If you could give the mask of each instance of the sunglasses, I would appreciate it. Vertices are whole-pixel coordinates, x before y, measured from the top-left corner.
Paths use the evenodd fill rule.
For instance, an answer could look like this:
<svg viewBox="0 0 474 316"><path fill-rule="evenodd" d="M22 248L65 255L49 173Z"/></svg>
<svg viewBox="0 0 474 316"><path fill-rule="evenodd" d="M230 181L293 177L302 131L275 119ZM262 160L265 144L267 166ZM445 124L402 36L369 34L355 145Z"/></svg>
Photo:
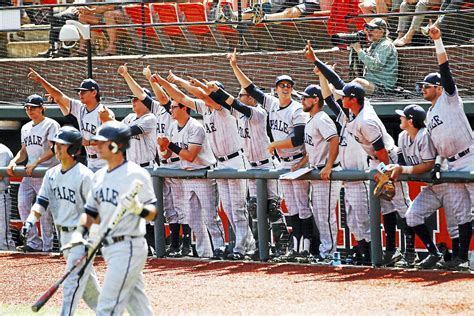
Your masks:
<svg viewBox="0 0 474 316"><path fill-rule="evenodd" d="M79 89L78 94L84 94L88 92L91 92L93 90L80 90Z"/></svg>
<svg viewBox="0 0 474 316"><path fill-rule="evenodd" d="M27 111L33 111L33 110L41 108L41 106L36 106L38 107L32 106L31 106L27 105L29 106L24 106L26 112Z"/></svg>
<svg viewBox="0 0 474 316"><path fill-rule="evenodd" d="M239 94L238 95L239 99L240 97L249 96L249 94L241 93Z"/></svg>
<svg viewBox="0 0 474 316"><path fill-rule="evenodd" d="M422 87L424 89L428 89L433 87L437 87L437 85L427 84L423 84Z"/></svg>
<svg viewBox="0 0 474 316"><path fill-rule="evenodd" d="M290 83L280 83L279 82L278 87L283 88L291 88L293 85Z"/></svg>

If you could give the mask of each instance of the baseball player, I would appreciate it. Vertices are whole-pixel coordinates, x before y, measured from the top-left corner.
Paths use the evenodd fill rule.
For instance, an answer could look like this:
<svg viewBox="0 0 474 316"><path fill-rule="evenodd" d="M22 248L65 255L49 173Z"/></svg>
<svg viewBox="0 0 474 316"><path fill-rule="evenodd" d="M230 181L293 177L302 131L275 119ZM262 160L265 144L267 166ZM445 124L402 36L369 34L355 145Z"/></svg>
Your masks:
<svg viewBox="0 0 474 316"><path fill-rule="evenodd" d="M23 177L18 194L18 206L20 218L25 221L40 189L43 178L31 178L33 170L37 167L52 167L58 163L50 147L50 142L60 127L58 123L52 119L44 116L43 98L38 95L30 95L26 100L24 105L27 115L32 120L21 127L21 149L10 162L7 168L7 172L10 176L14 176L14 169L18 163L27 160L26 167L26 171L27 177ZM41 229L41 240L38 236L38 233L35 226L30 232L25 244L16 250L29 252L40 251L49 252L53 247L53 222L50 210L47 210L43 215L40 221Z"/></svg>
<svg viewBox="0 0 474 316"><path fill-rule="evenodd" d="M347 131L362 147L368 156L369 162L369 167L373 169L382 161L387 165L398 161L397 150L393 139L387 132L385 127L373 108L365 97L365 91L360 85L354 82L346 84L340 78L333 70L323 64L315 55L309 42L305 50L305 56L314 56L307 59L311 59L315 60L315 64L331 84L335 85L337 95L342 96L343 109L350 110L350 120L346 123ZM406 224L405 215L409 202L406 185L398 182L397 193L392 201L381 200L381 205L384 223L384 227L386 238L386 248L383 260L383 264L387 266L393 265L402 258L402 255L396 247L395 241L397 220L396 214L399 214L405 232L406 248L406 252L414 252L414 233Z"/></svg>
<svg viewBox="0 0 474 316"><path fill-rule="evenodd" d="M474 149L473 132L463 109L463 105L449 67L448 57L443 44L440 30L435 26L430 26L429 35L434 41L440 73L429 73L418 85L422 87L423 98L432 103L427 113L427 128L438 154L448 160L448 171L473 171L474 161ZM464 191L468 191L470 198L470 207L459 209L453 214L457 222L459 233L459 255L446 263L445 267L449 269L459 269L463 270L469 268L468 255L470 242L472 235L472 207L474 199L474 183L449 183L450 190L458 192L459 196L456 200L466 199Z"/></svg>
<svg viewBox="0 0 474 316"><path fill-rule="evenodd" d="M65 116L71 114L76 117L80 131L83 136L83 144L87 153L87 164L89 168L97 169L103 167L106 163L98 157L96 149L91 142L91 137L96 134L97 129L102 123L100 119L101 112L110 111L110 116L114 116L112 112L99 102L101 101L99 85L92 79L87 79L83 80L79 88L76 88L79 96L79 100L73 99L67 96L54 86L47 81L35 71L31 67L28 76L29 79L40 84L60 107L61 111Z"/></svg>
<svg viewBox="0 0 474 316"><path fill-rule="evenodd" d="M191 229L186 222L186 201L182 198L184 194L184 189L182 179L176 178L165 178L163 183L164 205L164 215L169 225L171 245L167 253L168 256L175 257L185 256L192 253L191 240ZM130 86L135 95L140 99L143 99L144 104L148 106L157 118L157 136L164 137L169 137L170 128L172 123L170 108L171 102L169 98L158 83L153 80L149 65L143 69L143 73L149 82L156 97L157 101L147 98L137 86ZM164 159L158 150L159 163L161 167L171 169L180 169L180 159L174 152L168 159ZM181 227L183 233L181 249L180 248L180 231Z"/></svg>
<svg viewBox="0 0 474 316"><path fill-rule="evenodd" d="M205 257L209 258L217 255L216 249L223 251L224 246L223 229L220 219L217 213L217 193L216 182L211 179L183 179L184 194L183 197L188 200L187 217L186 221L194 232L196 240L196 251L199 257ZM181 168L185 170L191 170L210 169L216 162L207 139L205 129L203 125L189 115L190 109L176 101L172 101L171 110L173 118L176 122L172 125L170 133L170 138L160 137L158 139L160 150L164 158L170 157L173 153L179 156ZM168 91L171 86L166 80L157 76L162 86Z"/></svg>
<svg viewBox="0 0 474 316"><path fill-rule="evenodd" d="M27 236L31 229L49 206L58 232L61 246L68 244L79 218L84 212L84 203L91 186L93 174L91 170L74 159L80 152L82 144L82 135L78 130L72 127L65 126L60 129L53 139L55 156L60 161L60 165L55 166L47 171L35 203L32 207L27 219L22 227L21 234ZM100 292L96 275L90 262L82 275L72 274L64 281L63 300L61 310L61 315L73 315L81 296L91 309L95 310L97 303L97 298ZM69 271L84 254L86 250L85 246L81 244L64 251L63 254L67 261L66 271Z"/></svg>
<svg viewBox="0 0 474 316"><path fill-rule="evenodd" d="M10 182L8 177L0 177L0 250L11 250L15 249L15 245L11 234L9 225L10 221L11 203L11 199L9 189ZM9 148L4 145L0 143L0 167L7 167L12 159L13 155Z"/></svg>
<svg viewBox="0 0 474 316"><path fill-rule="evenodd" d="M214 89L213 99L222 106L226 108L236 117L238 127L239 135L242 139L245 154L248 160L251 169L274 169L279 165L279 161L273 155L262 149L268 147L270 141L266 131L267 112L242 88L237 99L218 86L212 85ZM289 236L285 220L280 208L280 198L278 192L278 184L276 180L271 180L267 181L268 207L267 213L270 221L276 242L276 255L281 252L285 253ZM252 228L256 239L257 234L257 203L256 180L249 180L249 200L248 209L253 221ZM229 59L236 59L235 52Z"/></svg>
<svg viewBox="0 0 474 316"><path fill-rule="evenodd" d="M367 181L344 181L344 199L347 217L347 224L357 242L357 246L361 256L354 264L371 265L370 240L371 242L370 229L370 222L369 215L370 213L368 191L369 186ZM355 170L364 170L368 168L367 163L366 154L360 145L347 131L346 125L348 121L348 117L342 108L342 103L340 100L336 101L333 96L327 80L316 66L314 72L319 76L322 95L327 105L335 114L337 119L336 123L340 125L339 148L339 153L338 158L341 164L342 169Z"/></svg>
<svg viewBox="0 0 474 316"><path fill-rule="evenodd" d="M93 222L99 224L100 233L104 234L108 230L109 224L113 219L117 209L125 208L127 212L109 233L103 243L102 253L107 264L107 270L105 276L102 290L99 296L96 311L96 315L122 315L126 307L130 315L151 315L152 311L149 301L144 291L144 283L142 271L147 257L148 250L145 238L145 221L153 221L156 216L156 210L154 204L156 200L151 179L149 173L135 163L125 160L125 152L129 144L131 133L130 128L122 122L110 121L101 125L92 139L97 142L97 151L101 158L107 162L107 166L101 169L94 174L92 185L85 204L85 213L81 215L78 226L71 239L71 243L75 244L83 241L83 236L90 228ZM137 180L144 184L136 196L129 196L130 184Z"/></svg>
<svg viewBox="0 0 474 316"><path fill-rule="evenodd" d="M337 244L337 224L335 210L341 186L340 181L331 181L330 177L332 170L341 170L338 159L339 139L337 129L335 124L327 114L323 111L324 101L321 89L318 85L310 85L301 93L302 97L303 111L310 114L310 118L305 127L305 138L304 138L306 154L305 159L308 160L310 166L320 171L321 180L311 180L311 186L312 190L311 198L313 214L320 236L320 258L327 262L336 250Z"/></svg>
<svg viewBox="0 0 474 316"><path fill-rule="evenodd" d="M463 191L465 197L460 199L459 192L449 190L449 185L446 183L439 184L429 185L420 192L408 208L406 215L407 223L414 231L424 243L429 252L429 256L415 265L417 268L428 269L436 267L436 263L443 259L442 255L435 244L424 222L426 218L441 207L444 207L448 226L448 231L453 239L458 237L458 232L457 228L453 214L458 213L464 209L470 207L467 189ZM426 113L424 109L417 105L409 105L403 110L396 110L396 113L400 115L401 122L400 127L403 131L399 135L398 144L400 153L403 157L400 164L394 165L389 165L387 169L392 170L391 178L397 180L401 173L414 174L421 174L432 170L435 165L436 150L425 126ZM408 267L412 267L413 263L405 258Z"/></svg>
<svg viewBox="0 0 474 316"><path fill-rule="evenodd" d="M217 160L217 164L216 169L245 169L248 163L243 153L241 140L237 133L238 129L235 117L231 115L229 111L211 99L208 95L210 91L203 92L201 89L193 86L188 82L176 76L170 72L167 80L177 83L200 99L192 99L181 94L179 95L169 93L172 98L178 102L194 110L203 115L204 124L211 148ZM230 224L235 235L235 244L233 249L225 258L232 260L241 260L245 258L246 254L254 254L256 246L252 233L249 226L248 213L246 207L246 195L247 189L246 180L238 179L218 179L217 182L219 197ZM220 258L222 254L217 254L216 259ZM219 82L218 86L223 86Z"/></svg>
<svg viewBox="0 0 474 316"><path fill-rule="evenodd" d="M303 112L302 105L291 98L294 82L292 78L286 75L278 76L275 81L277 97L263 93L242 71L235 60L230 59L233 71L240 84L250 96L260 103L267 112L271 131L274 141L268 145L267 150L272 156L276 150L282 162L279 168L284 169L295 169L301 167L300 162L304 156L304 128L309 116ZM293 247L288 254L289 259L296 257L300 252L309 253L310 241L313 223L312 214L309 202L309 193L310 185L309 181L301 181L281 180L280 182L291 222L293 239ZM300 246L300 238L303 237L303 242Z"/></svg>

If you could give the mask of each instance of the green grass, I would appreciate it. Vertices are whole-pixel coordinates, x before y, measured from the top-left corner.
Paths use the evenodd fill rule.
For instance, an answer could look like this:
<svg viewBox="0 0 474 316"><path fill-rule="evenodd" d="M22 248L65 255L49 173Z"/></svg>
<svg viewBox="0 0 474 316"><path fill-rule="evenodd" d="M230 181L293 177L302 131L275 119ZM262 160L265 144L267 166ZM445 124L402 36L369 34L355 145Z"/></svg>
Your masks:
<svg viewBox="0 0 474 316"><path fill-rule="evenodd" d="M4 316L17 315L59 315L60 311L60 307L51 307L45 306L37 313L32 313L31 306L23 305L12 305L0 304L0 315ZM87 310L77 309L75 315L85 316L94 315L94 314L91 310Z"/></svg>

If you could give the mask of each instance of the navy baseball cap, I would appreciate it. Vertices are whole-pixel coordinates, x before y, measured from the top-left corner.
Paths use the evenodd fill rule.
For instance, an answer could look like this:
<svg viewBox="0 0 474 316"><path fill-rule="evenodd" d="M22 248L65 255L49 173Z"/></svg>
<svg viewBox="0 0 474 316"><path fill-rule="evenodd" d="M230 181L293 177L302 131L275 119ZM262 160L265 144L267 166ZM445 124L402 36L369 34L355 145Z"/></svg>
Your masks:
<svg viewBox="0 0 474 316"><path fill-rule="evenodd" d="M223 84L219 81L216 81L214 82L220 89L225 90L225 88Z"/></svg>
<svg viewBox="0 0 474 316"><path fill-rule="evenodd" d="M281 75L277 77L275 81L275 86L276 86L282 81L287 81L291 83L293 85L295 84L292 78L293 77L291 77L287 75Z"/></svg>
<svg viewBox="0 0 474 316"><path fill-rule="evenodd" d="M143 92L145 92L145 94L151 98L153 98L153 96L150 90L146 88L142 88ZM127 97L131 98L135 98L135 95L127 95Z"/></svg>
<svg viewBox="0 0 474 316"><path fill-rule="evenodd" d="M95 91L99 92L99 86L98 84L95 80L91 79L86 79L84 80L83 80L79 88L75 88L76 91Z"/></svg>
<svg viewBox="0 0 474 316"><path fill-rule="evenodd" d="M402 110L395 110L395 112L399 115L404 117L408 119L411 119L416 122L424 122L426 118L426 112L421 106L414 104L412 104L407 106Z"/></svg>
<svg viewBox="0 0 474 316"><path fill-rule="evenodd" d="M319 85L316 85L312 84L308 86L307 86L304 91L299 94L304 98L306 97L313 98L314 98L318 97L319 99L323 99L321 89Z"/></svg>
<svg viewBox="0 0 474 316"><path fill-rule="evenodd" d="M361 98L365 97L365 91L361 85L355 82L350 82L344 86L342 90L335 90L336 93L342 96L346 96L350 97Z"/></svg>
<svg viewBox="0 0 474 316"><path fill-rule="evenodd" d="M435 72L436 73L430 73L424 77L423 81L417 82L416 84L420 85L424 84L428 84L440 86L441 84L441 77L439 73Z"/></svg>
<svg viewBox="0 0 474 316"><path fill-rule="evenodd" d="M29 106L35 107L39 107L43 106L44 102L43 98L40 96L36 94L35 94L28 96L24 103L24 107Z"/></svg>

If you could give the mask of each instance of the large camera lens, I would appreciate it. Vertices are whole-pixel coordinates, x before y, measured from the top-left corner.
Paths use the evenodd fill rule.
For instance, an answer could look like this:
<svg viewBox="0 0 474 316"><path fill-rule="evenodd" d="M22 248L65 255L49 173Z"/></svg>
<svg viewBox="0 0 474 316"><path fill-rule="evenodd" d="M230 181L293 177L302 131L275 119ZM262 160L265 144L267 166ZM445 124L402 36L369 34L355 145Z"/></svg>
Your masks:
<svg viewBox="0 0 474 316"><path fill-rule="evenodd" d="M331 43L335 46L345 45L349 45L356 42L365 43L366 41L366 34L362 31L357 31L359 32L351 33L338 33L331 36Z"/></svg>

